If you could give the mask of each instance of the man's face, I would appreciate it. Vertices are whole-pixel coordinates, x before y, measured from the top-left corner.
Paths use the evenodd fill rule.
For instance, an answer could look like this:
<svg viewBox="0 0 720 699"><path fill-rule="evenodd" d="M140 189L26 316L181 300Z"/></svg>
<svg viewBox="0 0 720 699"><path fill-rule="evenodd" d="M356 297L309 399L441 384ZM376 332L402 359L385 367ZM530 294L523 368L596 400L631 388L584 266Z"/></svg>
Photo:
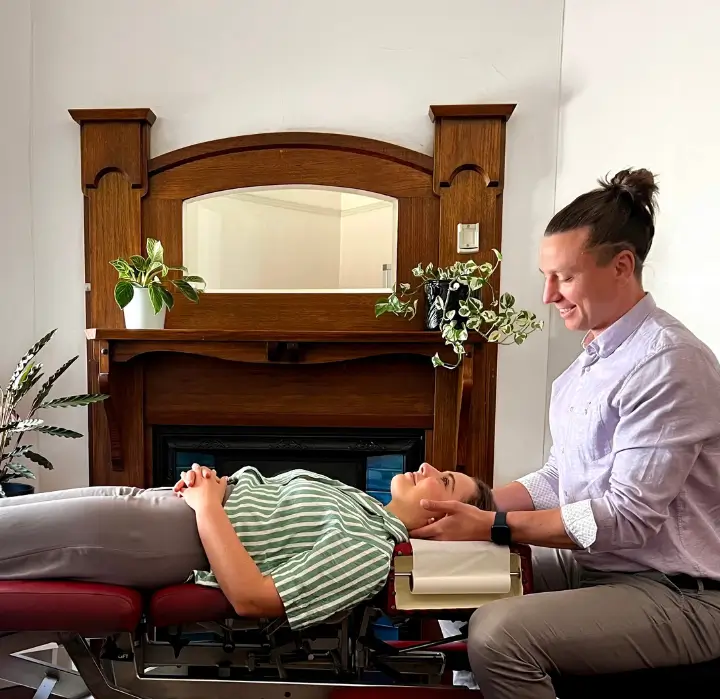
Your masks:
<svg viewBox="0 0 720 699"><path fill-rule="evenodd" d="M621 252L606 265L598 265L594 252L586 249L588 229L580 228L543 237L540 253L540 269L545 278L543 303L555 305L568 330L591 331L596 335L617 320L623 312L628 290L628 283L633 277L634 266L632 255L629 251Z"/></svg>
<svg viewBox="0 0 720 699"><path fill-rule="evenodd" d="M476 495L478 487L474 480L466 474L451 471L441 472L425 462L417 471L399 474L392 479L391 486L392 501L396 512L410 529L425 525L430 517L440 516L423 508L420 504L421 500L447 501L449 500L468 501Z"/></svg>

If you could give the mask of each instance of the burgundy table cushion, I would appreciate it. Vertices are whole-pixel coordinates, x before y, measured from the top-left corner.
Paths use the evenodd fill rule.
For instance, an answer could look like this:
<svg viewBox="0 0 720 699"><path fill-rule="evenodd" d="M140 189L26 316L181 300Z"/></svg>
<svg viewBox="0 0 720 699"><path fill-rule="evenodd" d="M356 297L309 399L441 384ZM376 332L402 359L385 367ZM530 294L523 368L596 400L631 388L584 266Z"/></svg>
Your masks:
<svg viewBox="0 0 720 699"><path fill-rule="evenodd" d="M188 583L166 587L155 592L151 598L149 612L149 621L157 627L164 627L192 623L215 621L221 621L236 616L234 609L222 592L218 589Z"/></svg>
<svg viewBox="0 0 720 699"><path fill-rule="evenodd" d="M37 631L76 632L88 635L95 633L131 632L138 626L143 610L143 599L138 591L118 586L62 581L0 582L0 632Z"/></svg>

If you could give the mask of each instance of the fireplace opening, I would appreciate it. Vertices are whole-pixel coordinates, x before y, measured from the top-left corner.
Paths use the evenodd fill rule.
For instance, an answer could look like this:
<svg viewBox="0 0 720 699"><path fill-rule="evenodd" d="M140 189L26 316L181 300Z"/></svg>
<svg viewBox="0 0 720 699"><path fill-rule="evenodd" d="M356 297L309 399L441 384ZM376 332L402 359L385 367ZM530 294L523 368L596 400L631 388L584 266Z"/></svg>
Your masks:
<svg viewBox="0 0 720 699"><path fill-rule="evenodd" d="M153 486L160 487L173 485L180 477L180 473L197 463L214 468L220 476L229 476L244 466L254 466L267 477L295 469L304 469L325 475L366 492L385 504L390 500L390 480L395 474L417 469L424 460L425 440L424 430L390 429L218 427L213 426L154 426L153 431Z"/></svg>

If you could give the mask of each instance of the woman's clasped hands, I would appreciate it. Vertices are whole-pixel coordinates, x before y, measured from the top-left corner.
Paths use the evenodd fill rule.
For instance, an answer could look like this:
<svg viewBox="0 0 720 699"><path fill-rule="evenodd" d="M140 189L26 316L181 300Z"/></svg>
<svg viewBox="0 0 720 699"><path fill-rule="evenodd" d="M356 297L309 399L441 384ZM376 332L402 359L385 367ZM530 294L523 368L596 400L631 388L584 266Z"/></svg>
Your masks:
<svg viewBox="0 0 720 699"><path fill-rule="evenodd" d="M180 480L176 483L173 489L178 496L183 498L190 507L197 512L202 509L223 504L227 483L227 477L219 478L214 469L194 463L192 469L186 472L182 472Z"/></svg>

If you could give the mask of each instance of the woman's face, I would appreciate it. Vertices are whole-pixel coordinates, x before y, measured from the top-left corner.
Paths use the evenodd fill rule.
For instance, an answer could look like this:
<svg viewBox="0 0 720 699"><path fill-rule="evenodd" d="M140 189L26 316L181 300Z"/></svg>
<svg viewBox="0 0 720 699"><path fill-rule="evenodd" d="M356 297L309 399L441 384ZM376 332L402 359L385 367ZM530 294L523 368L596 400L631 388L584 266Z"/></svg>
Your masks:
<svg viewBox="0 0 720 699"><path fill-rule="evenodd" d="M453 471L441 472L424 462L417 471L398 474L392 479L391 486L392 501L387 509L401 519L408 529L414 529L427 524L430 518L436 518L440 515L424 508L420 504L421 500L448 501L446 500L468 501L477 494L478 486L472 478L465 474Z"/></svg>

